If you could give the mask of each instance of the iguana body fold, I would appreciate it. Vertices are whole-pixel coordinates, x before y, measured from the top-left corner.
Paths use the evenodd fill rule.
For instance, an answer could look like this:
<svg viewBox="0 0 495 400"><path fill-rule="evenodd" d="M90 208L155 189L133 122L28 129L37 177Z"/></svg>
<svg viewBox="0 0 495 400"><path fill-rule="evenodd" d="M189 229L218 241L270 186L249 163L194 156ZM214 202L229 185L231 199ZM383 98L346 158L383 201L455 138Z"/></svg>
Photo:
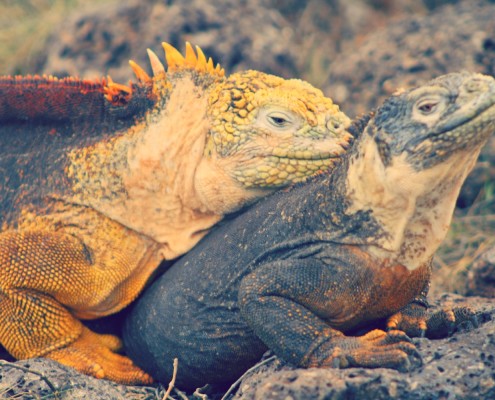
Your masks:
<svg viewBox="0 0 495 400"><path fill-rule="evenodd" d="M236 210L275 190L332 166L348 146L350 135L345 129L349 121L328 98L305 82L284 79L254 71L235 74L229 77L197 48L196 52L187 43L185 57L165 43L168 72L153 52L149 51L153 77L131 61L139 82L126 85L116 84L109 78L94 82L48 77L0 78L0 131L4 152L0 159L2 230L0 238L0 341L15 358L47 356L89 374L125 383L150 382L150 377L124 357L113 353L120 346L117 338L93 334L76 318L95 318L119 311L135 298L162 260L175 258L191 249L225 214Z"/></svg>

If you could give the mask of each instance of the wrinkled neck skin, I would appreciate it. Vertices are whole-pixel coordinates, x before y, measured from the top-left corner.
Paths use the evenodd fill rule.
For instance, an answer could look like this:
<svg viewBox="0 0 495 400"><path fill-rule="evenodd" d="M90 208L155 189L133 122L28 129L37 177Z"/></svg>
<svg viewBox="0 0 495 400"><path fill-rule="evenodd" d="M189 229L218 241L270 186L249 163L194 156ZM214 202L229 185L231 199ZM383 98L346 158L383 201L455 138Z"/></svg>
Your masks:
<svg viewBox="0 0 495 400"><path fill-rule="evenodd" d="M244 200L239 184L229 177L223 175L213 160L205 160L203 154L210 123L206 115L208 96L186 76L177 81L163 110L157 111L144 124L131 128L130 132L116 139L107 151L104 144L98 144L93 150L84 150L73 158L75 182L73 189L76 194L76 201L95 209L110 218L135 231L147 236L162 245L160 251L165 259L173 259L191 249L222 217L224 212Z"/></svg>
<svg viewBox="0 0 495 400"><path fill-rule="evenodd" d="M393 158L391 164L386 167L382 163L375 141L365 133L357 145L357 150L349 160L345 190L349 206L345 213L351 215L361 211L369 211L381 230L375 238L368 238L367 251L372 255L400 263L410 270L414 270L429 261L446 235L449 228L458 194L466 177L473 167L481 147L457 152L447 160L431 168L417 171L408 163L404 153Z"/></svg>
<svg viewBox="0 0 495 400"><path fill-rule="evenodd" d="M236 155L232 155L227 158L222 158L215 154L208 157L203 157L196 170L194 186L196 191L198 200L209 210L212 212L223 215L234 212L245 206L246 206L274 191L276 189L261 189L245 188L226 172L236 168L231 167L238 161Z"/></svg>

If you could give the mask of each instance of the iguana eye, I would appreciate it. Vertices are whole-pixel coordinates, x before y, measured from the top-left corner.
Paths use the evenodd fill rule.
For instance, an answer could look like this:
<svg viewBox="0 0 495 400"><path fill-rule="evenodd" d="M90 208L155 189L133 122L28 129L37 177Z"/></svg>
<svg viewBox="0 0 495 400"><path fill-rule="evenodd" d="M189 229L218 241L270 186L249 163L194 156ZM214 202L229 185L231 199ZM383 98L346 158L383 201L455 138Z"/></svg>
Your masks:
<svg viewBox="0 0 495 400"><path fill-rule="evenodd" d="M424 89L420 91L412 109L412 118L421 123L431 126L437 122L448 106L450 99L450 93L446 90L436 87L429 90L425 93Z"/></svg>
<svg viewBox="0 0 495 400"><path fill-rule="evenodd" d="M435 111L436 111L438 103L438 102L427 101L427 102L420 103L418 106L419 111L423 113L424 114L430 114Z"/></svg>
<svg viewBox="0 0 495 400"><path fill-rule="evenodd" d="M283 126L288 123L288 121L281 117L269 117L274 124L276 125Z"/></svg>
<svg viewBox="0 0 495 400"><path fill-rule="evenodd" d="M287 127L292 124L290 117L280 112L274 112L267 115L267 119L270 124L278 128L283 128Z"/></svg>
<svg viewBox="0 0 495 400"><path fill-rule="evenodd" d="M428 116L444 109L446 98L443 94L437 94L429 93L419 98L415 105L416 110L423 116Z"/></svg>

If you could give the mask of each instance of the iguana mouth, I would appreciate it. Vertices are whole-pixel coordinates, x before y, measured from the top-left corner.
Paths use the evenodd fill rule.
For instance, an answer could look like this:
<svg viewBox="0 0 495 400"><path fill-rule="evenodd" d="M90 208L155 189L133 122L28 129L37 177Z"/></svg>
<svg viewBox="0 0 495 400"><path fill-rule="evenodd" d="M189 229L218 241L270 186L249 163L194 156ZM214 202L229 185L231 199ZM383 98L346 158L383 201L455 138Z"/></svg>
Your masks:
<svg viewBox="0 0 495 400"><path fill-rule="evenodd" d="M309 157L299 156L296 155L292 156L288 155L284 157L282 156L272 155L272 157L276 157L280 160L284 160L309 161L322 161L332 159L339 158L342 156L342 152L341 154L332 153L328 153L328 154L313 155Z"/></svg>
<svg viewBox="0 0 495 400"><path fill-rule="evenodd" d="M495 112L495 93L492 89L487 95L488 99L487 99L480 105L467 113L462 113L454 118L450 117L447 123L441 126L436 130L432 136L439 136L447 132L457 131L459 129L473 121L481 119L488 114L493 115Z"/></svg>
<svg viewBox="0 0 495 400"><path fill-rule="evenodd" d="M341 158L343 154L332 153L328 152L312 157L308 157L295 153L294 157L284 156L286 157L276 156L259 156L264 160L264 164L259 166L238 170L234 172L234 178L246 187L270 188L281 187L289 180L293 183L304 181L310 176L327 170L337 163Z"/></svg>
<svg viewBox="0 0 495 400"><path fill-rule="evenodd" d="M277 148L273 150L271 154L263 155L262 157L272 156L282 160L312 161L326 160L331 159L340 158L350 146L350 143L341 143L336 146L334 150L328 151L324 151L317 153L311 150L289 151L282 149Z"/></svg>

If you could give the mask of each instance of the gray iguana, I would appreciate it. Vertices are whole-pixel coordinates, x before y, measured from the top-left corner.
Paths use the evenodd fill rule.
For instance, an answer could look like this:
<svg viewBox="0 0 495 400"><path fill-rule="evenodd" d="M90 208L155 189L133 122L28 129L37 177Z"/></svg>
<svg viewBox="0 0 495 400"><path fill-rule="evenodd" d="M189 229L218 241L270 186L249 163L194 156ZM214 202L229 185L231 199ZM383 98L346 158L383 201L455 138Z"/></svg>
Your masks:
<svg viewBox="0 0 495 400"><path fill-rule="evenodd" d="M209 384L230 383L256 362L267 349L291 364L302 367L384 367L407 370L421 364L420 354L408 337L426 334L430 337L446 334L460 322L476 322L476 315L468 309L459 308L427 316L426 309L432 257L447 232L461 185L475 162L482 146L495 129L495 79L478 74L456 73L440 77L420 87L399 93L387 99L372 118L358 121L348 129L358 137L335 169L263 199L237 218L214 229L190 252L179 260L154 283L137 302L125 323L124 342L129 356L145 370L164 383L170 382L174 357L178 359L177 386L190 389ZM389 330L374 329L361 336L355 334L371 325L380 326Z"/></svg>

